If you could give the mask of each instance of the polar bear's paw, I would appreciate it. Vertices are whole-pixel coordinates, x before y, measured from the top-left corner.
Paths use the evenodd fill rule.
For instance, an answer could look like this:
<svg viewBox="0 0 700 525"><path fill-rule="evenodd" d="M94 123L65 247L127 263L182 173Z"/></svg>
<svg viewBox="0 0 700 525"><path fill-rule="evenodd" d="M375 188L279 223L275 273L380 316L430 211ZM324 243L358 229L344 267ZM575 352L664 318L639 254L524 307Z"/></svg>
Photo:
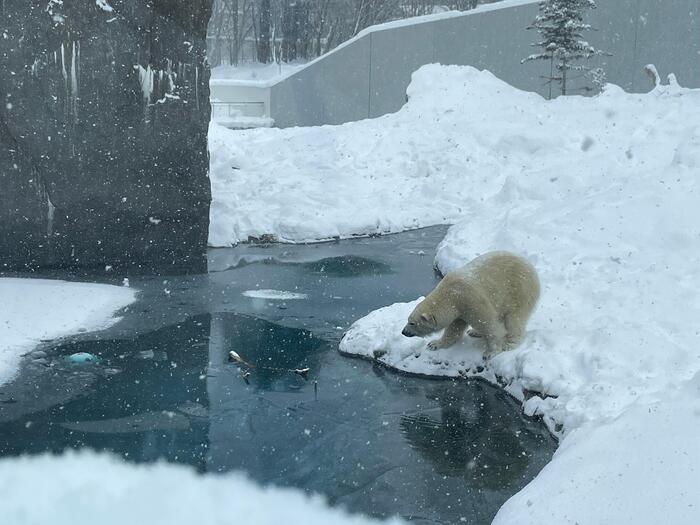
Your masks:
<svg viewBox="0 0 700 525"><path fill-rule="evenodd" d="M439 339L432 341L428 342L427 346L428 350L433 351L435 351L441 348L443 348Z"/></svg>

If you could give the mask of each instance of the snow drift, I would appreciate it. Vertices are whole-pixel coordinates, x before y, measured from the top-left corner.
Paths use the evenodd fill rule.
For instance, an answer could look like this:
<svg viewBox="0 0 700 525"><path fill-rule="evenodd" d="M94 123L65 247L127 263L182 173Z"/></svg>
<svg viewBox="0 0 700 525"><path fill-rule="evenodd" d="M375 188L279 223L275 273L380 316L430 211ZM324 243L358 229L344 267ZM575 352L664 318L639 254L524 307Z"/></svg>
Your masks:
<svg viewBox="0 0 700 525"><path fill-rule="evenodd" d="M126 523L180 525L198 523L210 525L240 523L260 525L277 525L283 523L313 525L325 524L352 525L368 525L381 522L358 516L349 516L338 510L330 510L320 497L309 497L289 489L261 488L239 474L201 476L188 467L164 464L133 466L110 456L83 452L54 456L8 459L0 461L0 514L4 523L15 525L47 523L58 525L105 524L122 525ZM383 522L389 525L400 525L398 520Z"/></svg>

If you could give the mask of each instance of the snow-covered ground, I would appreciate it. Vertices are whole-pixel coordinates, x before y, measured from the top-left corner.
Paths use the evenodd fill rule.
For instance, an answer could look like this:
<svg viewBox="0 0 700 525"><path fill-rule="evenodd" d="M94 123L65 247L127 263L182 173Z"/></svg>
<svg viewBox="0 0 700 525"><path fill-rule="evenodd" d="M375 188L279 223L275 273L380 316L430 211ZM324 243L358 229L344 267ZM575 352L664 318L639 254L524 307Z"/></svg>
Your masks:
<svg viewBox="0 0 700 525"><path fill-rule="evenodd" d="M699 139L689 118L674 125L678 133L688 132L682 137L664 137L661 130L651 129L660 113L678 111L697 95L691 93L677 101L673 94L626 95L613 87L596 99L573 97L547 102L537 95L516 90L487 74L467 68L427 66L417 72L408 91L411 100L399 112L375 119L335 126L231 131L213 124L210 129L212 195L210 245L227 246L268 234L287 242L304 242L399 231L437 224L454 223L467 216L479 203L496 197L502 201L518 196L508 195L514 178L539 176L541 194L564 187L565 180L579 175L581 166L592 171L585 177L605 177L605 168L632 176L639 169L661 169L667 159L657 158L653 152L670 152L679 145L677 161L681 167L697 161L692 144ZM610 159L616 164L605 167Z"/></svg>
<svg viewBox="0 0 700 525"><path fill-rule="evenodd" d="M435 170L449 168L454 192L432 196L434 207L448 210L454 193L465 187L475 189L463 202L464 211L438 248L435 264L444 273L491 249L508 249L524 255L538 268L543 286L542 297L520 348L496 356L483 370L482 341L468 338L457 347L431 352L425 348L427 340L404 339L399 332L416 302L392 305L366 316L351 327L341 345L342 351L374 358L400 370L433 375L479 375L503 386L523 401L525 413L539 415L563 440L553 460L535 480L505 505L494 522L499 524L626 523L700 523L700 445L700 332L698 328L700 263L700 90L685 90L672 83L642 95L627 94L611 85L597 98L567 97L548 102L536 95L520 92L474 69L426 67L414 76L410 106L392 118L398 119L416 102L426 110L415 119L414 132L426 147L434 136L432 159L422 159ZM465 153L461 174L451 168L458 151ZM452 131L449 142L435 129Z"/></svg>
<svg viewBox="0 0 700 525"><path fill-rule="evenodd" d="M44 340L53 339L80 332L103 329L117 321L113 316L114 312L134 301L136 293L129 288L95 284L35 279L0 278L0 385L11 379L17 371L22 355Z"/></svg>
<svg viewBox="0 0 700 525"><path fill-rule="evenodd" d="M338 510L330 510L319 497L310 498L297 491L271 488L261 488L240 475L197 475L192 468L165 464L134 466L109 456L85 452L79 454L67 454L61 457L45 456L0 460L0 514L4 525L33 525L47 523L58 525L105 524L123 525L127 523L185 525L196 523L211 525L237 523L255 525L299 524L310 525L368 525L379 522L358 516L349 516ZM398 519L382 523L399 525Z"/></svg>
<svg viewBox="0 0 700 525"><path fill-rule="evenodd" d="M562 443L550 466L501 510L496 523L657 523L663 518L673 524L700 523L700 502L693 488L700 486L700 404L700 332L696 321L700 307L700 90L682 89L673 81L646 94L628 94L613 85L594 98L568 97L551 101L510 87L489 74L471 68L430 65L414 74L407 105L396 114L340 126L252 131L234 135L213 126L211 130L213 202L210 244L220 247L269 233L288 243L398 231L441 223L455 223L437 251L436 266L444 273L491 249L508 249L527 256L539 271L544 292L521 347L497 356L482 371L481 341L468 339L457 348L428 352L424 340L405 339L399 334L413 303L391 305L355 323L340 346L343 351L372 357L402 370L433 375L478 375L502 385L523 401L525 413L541 415Z"/></svg>

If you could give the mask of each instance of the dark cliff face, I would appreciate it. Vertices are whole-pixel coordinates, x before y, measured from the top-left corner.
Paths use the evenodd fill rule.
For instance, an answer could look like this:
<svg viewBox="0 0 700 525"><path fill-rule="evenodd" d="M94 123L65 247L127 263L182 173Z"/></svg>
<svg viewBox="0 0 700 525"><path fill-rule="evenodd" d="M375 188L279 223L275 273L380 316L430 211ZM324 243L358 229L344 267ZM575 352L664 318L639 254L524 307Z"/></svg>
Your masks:
<svg viewBox="0 0 700 525"><path fill-rule="evenodd" d="M205 56L206 31L212 0L0 0L0 270L48 267L89 267L112 266L162 272L197 271L204 269L209 216L210 186L208 177L209 71Z"/></svg>

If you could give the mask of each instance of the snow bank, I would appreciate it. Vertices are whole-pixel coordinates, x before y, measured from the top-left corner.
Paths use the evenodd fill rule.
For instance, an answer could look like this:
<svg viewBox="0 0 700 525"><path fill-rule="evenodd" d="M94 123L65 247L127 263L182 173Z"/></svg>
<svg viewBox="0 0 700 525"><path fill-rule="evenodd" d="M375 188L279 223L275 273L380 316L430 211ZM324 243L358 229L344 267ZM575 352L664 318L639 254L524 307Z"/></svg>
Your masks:
<svg viewBox="0 0 700 525"><path fill-rule="evenodd" d="M415 302L391 305L355 322L341 343L341 351L370 357L403 371L443 376L478 375L502 385L524 402L525 413L539 415L562 438L560 450L545 471L505 506L495 521L499 524L623 523L654 524L664 521L676 524L700 523L700 506L692 489L700 485L698 386L700 382L700 340L696 316L700 309L700 178L700 90L684 90L672 81L644 95L627 94L612 85L596 98L567 97L550 101L516 90L474 69L425 67L416 74L409 93L420 96L424 112L415 120L414 130L427 121L452 132L448 143L438 130L430 164L436 171L455 162L449 150L469 144L461 173L452 173L453 193L438 192L433 201L436 208L449 210L450 198L463 187L476 189L463 200L464 214L437 249L436 265L444 274L488 250L508 249L526 256L538 269L544 289L522 346L497 356L482 370L481 341L466 339L458 348L429 352L425 340L404 340L399 332Z"/></svg>
<svg viewBox="0 0 700 525"><path fill-rule="evenodd" d="M309 242L362 235L391 233L438 224L453 223L472 215L483 201L496 197L502 202L520 197L513 192L522 190L512 182L524 176L538 179L540 187L527 186L540 194L561 188L587 168L586 176L606 180L606 174L623 172L632 177L636 169L663 169L674 154L676 166L690 168L698 162L695 146L700 135L690 119L674 120L673 115L697 97L697 93L663 87L647 95L629 95L612 86L601 96L591 99L573 97L547 102L536 94L516 90L488 73L467 67L428 65L415 72L408 90L409 102L396 114L337 126L231 131L212 123L209 136L213 201L211 207L210 246L229 246L249 239L270 236L284 242ZM673 125L673 135L665 136L662 128L654 129L656 118L666 114L662 126Z"/></svg>
<svg viewBox="0 0 700 525"><path fill-rule="evenodd" d="M618 418L605 425L584 427L570 433L555 454L553 461L547 465L534 481L505 504L494 520L495 525L592 524L657 524L690 525L700 523L698 489L700 478L700 447L697 442L700 431L700 374L696 374L692 380L667 392L665 400L648 404L636 403Z"/></svg>
<svg viewBox="0 0 700 525"><path fill-rule="evenodd" d="M134 466L109 456L85 452L60 457L48 456L0 460L0 513L3 523L18 525L49 523L56 525L151 523L183 524L204 523L209 525L239 523L262 525L277 525L283 523L313 525L319 524L364 525L378 522L359 516L349 516L337 510L330 510L318 496L310 498L296 491L270 488L262 489L240 475L199 475L189 468L165 464ZM399 525L398 519L384 523Z"/></svg>
<svg viewBox="0 0 700 525"><path fill-rule="evenodd" d="M532 111L544 105L539 95L517 91L487 73L470 68L443 68L432 64L415 73L408 89L410 100L398 113L374 119L334 126L234 131L212 124L209 131L210 167L213 200L211 205L209 243L213 246L229 246L253 237L260 238L270 235L283 242L306 242L373 234L393 233L436 224L452 223L465 216L474 203L499 191L506 173L518 173L520 166L508 157L510 138L518 152L531 153L549 138L547 129L539 130L533 138L511 137L503 131L503 122L510 122L516 113L520 118L522 127L531 125ZM504 139L495 151L492 141Z"/></svg>
<svg viewBox="0 0 700 525"><path fill-rule="evenodd" d="M572 429L589 420L596 421L617 417L635 401L654 402L700 370L700 348L696 318L700 303L697 285L700 280L700 181L694 168L700 129L700 91L663 87L647 95L628 95L613 87L595 99L572 98L537 104L542 122L561 122L561 129L540 140L535 154L519 151L514 145L527 138L531 147L539 140L525 128L513 133L519 122L509 125L508 153L521 167L521 175L506 175L497 194L471 207L467 218L452 227L437 250L436 265L444 273L464 264L476 255L496 248L507 249L526 255L537 268L543 284L542 299L530 323L527 344L494 362L494 371L509 381L520 381L525 388L555 396L544 401L534 397L525 408Z"/></svg>
<svg viewBox="0 0 700 525"><path fill-rule="evenodd" d="M19 365L21 355L43 340L56 338L83 331L90 331L105 328L118 320L112 317L114 312L135 300L135 292L128 288L105 285L37 279L0 278L0 384L5 383L13 377Z"/></svg>

